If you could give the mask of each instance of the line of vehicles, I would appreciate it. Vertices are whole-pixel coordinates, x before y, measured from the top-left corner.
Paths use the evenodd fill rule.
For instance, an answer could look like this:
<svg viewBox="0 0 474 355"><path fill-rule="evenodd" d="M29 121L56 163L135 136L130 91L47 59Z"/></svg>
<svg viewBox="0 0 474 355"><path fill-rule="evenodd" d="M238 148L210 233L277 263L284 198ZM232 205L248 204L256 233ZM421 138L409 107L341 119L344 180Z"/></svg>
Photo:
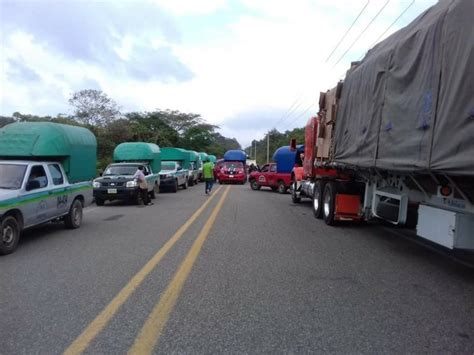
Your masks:
<svg viewBox="0 0 474 355"><path fill-rule="evenodd" d="M118 145L113 151L113 162L107 166L101 175L96 178L97 144L95 136L86 128L48 122L15 122L0 129L0 255L11 253L17 248L21 233L24 229L52 221L64 221L66 228L80 228L83 216L83 208L95 201L98 206L102 206L108 201L120 200L137 204L141 203L141 196L138 182L134 176L139 166L143 166L149 197L154 200L158 191L170 191L176 193L179 187L186 189L203 180L202 171L203 161L216 162L216 157L203 152L196 152L174 147L160 148L157 144L142 142L125 142ZM215 170L222 184L227 180L241 181L240 165L245 164L245 153L241 151L226 151L223 168Z"/></svg>
<svg viewBox="0 0 474 355"><path fill-rule="evenodd" d="M474 250L474 27L472 21L474 2L470 0L441 1L429 9L406 27L395 33L371 49L362 61L353 63L344 81L320 95L318 114L306 123L304 146L297 147L295 140L286 148L298 155L298 150L304 150L304 161L294 161L294 168L274 175L279 169L278 161L267 166L272 171L250 174L250 183L253 190L264 186L277 187L275 179L286 185L290 180L292 201L297 204L303 198L311 199L314 216L331 226L345 221L363 221L378 219L394 224L414 227L418 236L450 249Z"/></svg>

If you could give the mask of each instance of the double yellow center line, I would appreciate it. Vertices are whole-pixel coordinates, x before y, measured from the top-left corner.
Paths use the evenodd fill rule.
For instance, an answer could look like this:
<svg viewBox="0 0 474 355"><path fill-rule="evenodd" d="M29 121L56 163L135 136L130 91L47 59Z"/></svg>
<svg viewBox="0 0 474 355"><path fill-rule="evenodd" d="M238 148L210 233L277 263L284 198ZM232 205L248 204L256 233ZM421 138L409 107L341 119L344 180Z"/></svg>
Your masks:
<svg viewBox="0 0 474 355"><path fill-rule="evenodd" d="M156 344L174 306L185 282L193 266L225 200L229 191L229 187L227 187L184 260L157 304L154 308L131 348L129 353L151 353ZM63 352L69 355L82 353L105 327L121 307L169 251L203 212L222 187L219 187L206 201L176 232L165 244L145 265L114 298L86 328L72 344Z"/></svg>

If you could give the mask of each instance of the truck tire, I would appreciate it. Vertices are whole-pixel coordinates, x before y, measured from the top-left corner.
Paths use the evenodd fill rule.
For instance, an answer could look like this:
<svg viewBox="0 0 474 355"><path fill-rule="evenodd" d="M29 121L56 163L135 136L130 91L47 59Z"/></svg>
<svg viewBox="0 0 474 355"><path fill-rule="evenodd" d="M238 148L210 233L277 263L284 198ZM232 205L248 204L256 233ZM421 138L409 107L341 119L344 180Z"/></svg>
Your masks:
<svg viewBox="0 0 474 355"><path fill-rule="evenodd" d="M149 193L149 195L151 199L155 199L156 197L155 188L157 187L154 185L152 189Z"/></svg>
<svg viewBox="0 0 474 355"><path fill-rule="evenodd" d="M335 207L336 191L336 187L334 182L329 182L324 186L323 203L323 216L324 220L327 225L334 225L335 221Z"/></svg>
<svg viewBox="0 0 474 355"><path fill-rule="evenodd" d="M64 221L66 228L71 229L76 229L80 227L82 221L83 211L83 207L81 202L79 199L75 199L72 204L70 208L69 213L65 216Z"/></svg>
<svg viewBox="0 0 474 355"><path fill-rule="evenodd" d="M173 193L177 193L178 189L178 184L177 180L175 180L175 184L172 186L171 190Z"/></svg>
<svg viewBox="0 0 474 355"><path fill-rule="evenodd" d="M187 178L187 182L189 186L193 186L194 184L194 179L192 176L189 180L189 183ZM183 184L183 188L185 188L184 186Z"/></svg>
<svg viewBox="0 0 474 355"><path fill-rule="evenodd" d="M284 182L280 180L278 183L278 187L277 189L280 194L285 194L287 192L287 188Z"/></svg>
<svg viewBox="0 0 474 355"><path fill-rule="evenodd" d="M184 183L183 185L182 183L182 186L184 190L188 188L188 183L188 179L186 179ZM189 186L193 186L191 185L189 185Z"/></svg>
<svg viewBox="0 0 474 355"><path fill-rule="evenodd" d="M96 198L95 201L96 205L99 206L103 206L105 202L104 200L100 198Z"/></svg>
<svg viewBox="0 0 474 355"><path fill-rule="evenodd" d="M0 255L6 255L12 253L17 247L19 241L20 235L20 228L19 224L17 220L14 216L9 215L1 220L0 229Z"/></svg>
<svg viewBox="0 0 474 355"><path fill-rule="evenodd" d="M291 192L292 202L296 204L301 202L301 198L297 195L296 190L297 182L295 181L293 181L290 188Z"/></svg>
<svg viewBox="0 0 474 355"><path fill-rule="evenodd" d="M252 190L256 191L261 189L261 187L258 183L256 179L252 179L251 181L250 179L250 186Z"/></svg>
<svg viewBox="0 0 474 355"><path fill-rule="evenodd" d="M314 217L318 219L322 219L323 217L323 199L324 185L323 181L319 180L315 183L313 194L312 204Z"/></svg>

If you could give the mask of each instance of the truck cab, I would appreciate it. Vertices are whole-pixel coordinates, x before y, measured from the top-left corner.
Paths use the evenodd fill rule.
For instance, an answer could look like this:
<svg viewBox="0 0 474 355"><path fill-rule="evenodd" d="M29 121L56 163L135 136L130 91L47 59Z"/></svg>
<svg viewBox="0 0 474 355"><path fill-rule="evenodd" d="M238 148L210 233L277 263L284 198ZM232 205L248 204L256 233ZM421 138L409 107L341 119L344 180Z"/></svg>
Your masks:
<svg viewBox="0 0 474 355"><path fill-rule="evenodd" d="M93 183L95 201L98 206L102 206L107 201L119 200L134 203L139 203L140 196L139 189L139 185L134 176L140 164L144 167L143 172L147 182L149 196L153 199L156 197L155 192L159 185L160 179L159 174L153 171L151 166L146 162L127 162L125 163L113 163L107 166L101 177L95 179Z"/></svg>
<svg viewBox="0 0 474 355"><path fill-rule="evenodd" d="M160 174L160 191L165 190L170 190L175 193L177 192L179 186L183 186L183 189L187 189L188 185L188 170L183 168L180 162L176 161L162 161L162 169L159 174Z"/></svg>
<svg viewBox="0 0 474 355"><path fill-rule="evenodd" d="M88 129L46 122L22 122L8 125L0 129L0 255L12 253L17 247L22 230L51 221L63 221L66 227L72 229L81 227L83 214L83 208L92 202L92 179L95 174L96 154L96 141L94 136ZM53 140L56 145L50 145Z"/></svg>

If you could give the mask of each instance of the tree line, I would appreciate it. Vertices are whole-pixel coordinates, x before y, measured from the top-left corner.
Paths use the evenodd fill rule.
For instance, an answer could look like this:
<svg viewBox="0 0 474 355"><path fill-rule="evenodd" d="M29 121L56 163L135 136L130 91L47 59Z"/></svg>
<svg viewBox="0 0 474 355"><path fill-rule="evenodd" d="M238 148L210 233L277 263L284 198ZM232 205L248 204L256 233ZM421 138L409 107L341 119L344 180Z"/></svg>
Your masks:
<svg viewBox="0 0 474 355"><path fill-rule="evenodd" d="M154 143L161 147L172 146L215 155L220 158L228 149L242 149L236 138L226 138L216 131L220 127L207 123L199 114L182 112L174 110L163 110L159 109L149 112L134 112L122 113L116 103L104 93L98 90L82 90L71 95L69 102L74 111L72 115L59 114L55 116L40 116L16 112L10 117L0 115L0 127L13 122L23 121L38 122L53 122L81 126L89 129L96 135L98 147L98 169L102 169L111 161L114 147L122 142L133 141L140 141Z"/></svg>

